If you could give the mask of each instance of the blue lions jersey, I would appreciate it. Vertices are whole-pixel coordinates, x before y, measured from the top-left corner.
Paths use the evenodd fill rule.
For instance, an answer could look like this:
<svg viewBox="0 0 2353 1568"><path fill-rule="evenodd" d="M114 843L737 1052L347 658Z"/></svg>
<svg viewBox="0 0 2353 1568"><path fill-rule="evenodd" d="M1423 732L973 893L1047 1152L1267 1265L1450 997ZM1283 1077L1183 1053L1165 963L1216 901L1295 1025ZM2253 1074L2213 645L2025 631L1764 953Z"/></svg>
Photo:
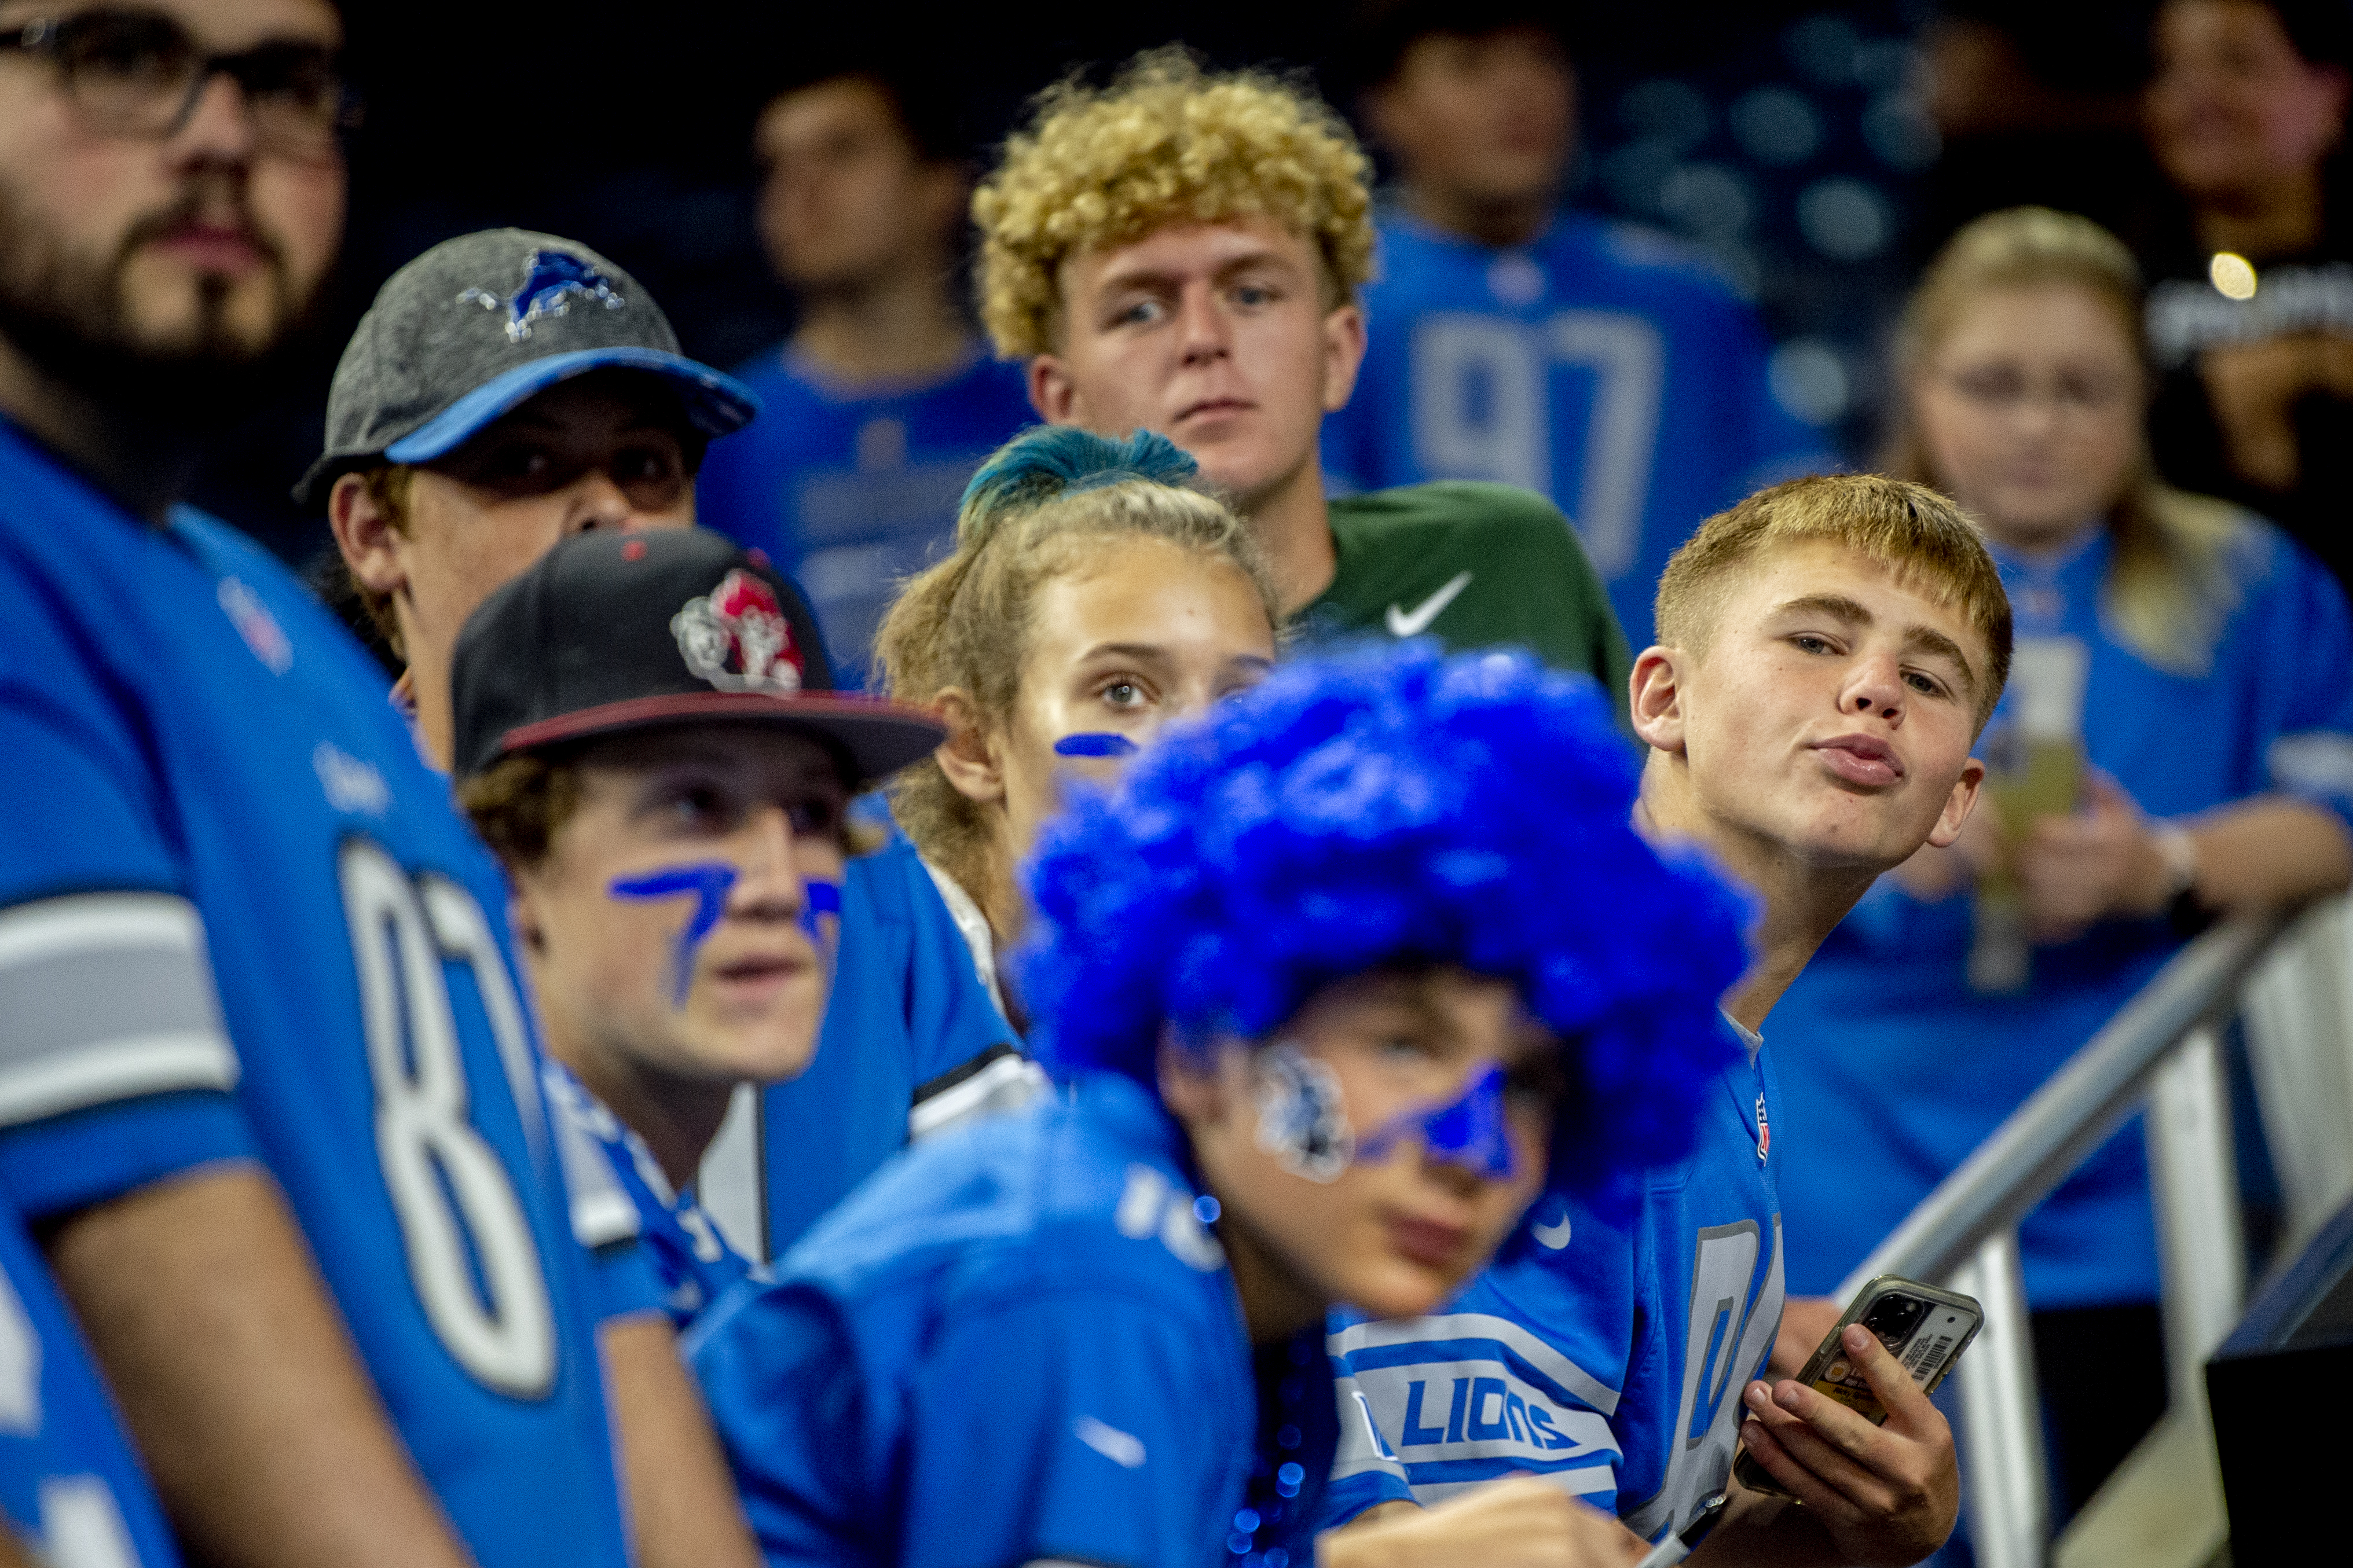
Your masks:
<svg viewBox="0 0 2353 1568"><path fill-rule="evenodd" d="M697 482L699 521L767 555L799 584L811 603L845 685L865 686L874 633L903 578L944 557L952 548L957 506L965 487L986 456L1032 422L1022 368L990 359L976 345L972 358L934 383L849 390L829 383L825 373L785 350L769 350L736 373L762 399L763 416L743 430L713 442Z"/></svg>
<svg viewBox="0 0 2353 1568"><path fill-rule="evenodd" d="M716 1224L702 1210L692 1194L675 1192L647 1144L561 1064L550 1061L544 1078L552 1111L558 1120L559 1135L574 1147L586 1172L574 1186L575 1229L581 1228L584 1209L597 1215L598 1238L628 1237L642 1244L633 1251L649 1263L656 1290L652 1297L681 1331L711 1303L750 1271L750 1265L728 1245ZM625 1297L615 1305L625 1309L638 1303Z"/></svg>
<svg viewBox="0 0 2353 1568"><path fill-rule="evenodd" d="M1702 1114L1693 1151L1681 1163L1651 1173L1634 1214L1615 1222L1554 1195L1540 1201L1493 1264L1438 1316L1412 1321L1338 1323L1329 1343L1339 1374L1341 1439L1322 1521L1329 1528L1384 1501L1409 1499L1428 1506L1475 1484L1523 1470L1538 1474L1651 1539L1684 1523L1728 1478L1743 1415L1741 1390L1760 1373L1777 1337L1785 1291L1772 1115L1777 1091L1758 1043L1750 1036L1747 1059L1727 1069Z"/></svg>
<svg viewBox="0 0 2353 1568"><path fill-rule="evenodd" d="M911 1139L990 1103L991 1096L1036 1076L976 970L972 953L912 842L895 832L881 848L847 861L835 972L815 1058L801 1077L758 1089L744 1089L702 1166L697 1184L702 1203L736 1249L757 1263L777 1258Z"/></svg>
<svg viewBox="0 0 2353 1568"><path fill-rule="evenodd" d="M1369 348L1349 405L1326 421L1324 462L1336 487L1368 490L1443 479L1504 482L1547 495L1575 523L1633 650L1651 641L1654 587L1668 557L1703 521L1767 482L1839 467L1819 434L1787 413L1769 391L1767 340L1755 312L1689 251L1661 234L1566 213L1528 247L1497 250L1394 214L1380 222L1380 277L1366 289Z"/></svg>
<svg viewBox="0 0 2353 1568"><path fill-rule="evenodd" d="M0 426L0 1176L29 1219L56 1215L225 1156L258 1158L282 1186L398 1434L483 1568L551 1561L620 1565L627 1556L588 1297L537 1078L537 1055L508 944L504 884L384 699L381 675L360 647L276 562L227 528L183 508L160 527L132 518L14 431Z"/></svg>
<svg viewBox="0 0 2353 1568"><path fill-rule="evenodd" d="M902 1568L997 1568L1047 1559L1135 1568L1204 1568L1228 1553L1309 1563L1303 1527L1270 1550L1258 1510L1244 1507L1261 1456L1252 1351L1223 1251L1201 1222L1180 1131L1138 1085L1106 1076L1027 1109L916 1146L808 1236L766 1284L743 1288L709 1312L685 1340L769 1563L888 1564ZM1273 1493L1330 1466L1329 1419L1276 1426ZM1330 1367L1319 1354L1297 1369L1292 1394L1320 1413L1331 1409Z"/></svg>
<svg viewBox="0 0 2353 1568"><path fill-rule="evenodd" d="M144 1473L119 1426L111 1396L91 1363L69 1310L55 1289L45 1263L11 1205L0 1200L0 1531L11 1527L56 1568L174 1568L179 1557Z"/></svg>
<svg viewBox="0 0 2353 1568"><path fill-rule="evenodd" d="M1883 877L1834 931L1775 1008L1773 1026L1794 1141L1783 1188L1791 1222L1790 1280L1804 1294L1832 1290L1909 1212L2109 1020L2183 944L2167 920L2105 920L2071 942L2032 948L2031 982L2014 994L1981 994L1968 980L1973 900L1965 893L1927 903ZM1987 731L1994 742L2017 718L2030 665L2068 649L2079 666L2083 753L2156 819L2184 818L2266 793L2306 801L2353 823L2353 629L2345 594L2325 566L2267 524L2242 516L2232 549L2206 585L2228 609L2201 660L2164 668L2116 635L2109 596L2112 542L2104 530L2063 559L2035 562L1994 550L2016 619L2018 652L2009 689ZM2160 1279L2143 1138L2136 1121L2093 1152L2019 1229L2027 1296L2040 1309L2155 1300ZM1952 1062L1957 1042L1968 1042L1966 1071L1921 1072L1924 1061Z"/></svg>

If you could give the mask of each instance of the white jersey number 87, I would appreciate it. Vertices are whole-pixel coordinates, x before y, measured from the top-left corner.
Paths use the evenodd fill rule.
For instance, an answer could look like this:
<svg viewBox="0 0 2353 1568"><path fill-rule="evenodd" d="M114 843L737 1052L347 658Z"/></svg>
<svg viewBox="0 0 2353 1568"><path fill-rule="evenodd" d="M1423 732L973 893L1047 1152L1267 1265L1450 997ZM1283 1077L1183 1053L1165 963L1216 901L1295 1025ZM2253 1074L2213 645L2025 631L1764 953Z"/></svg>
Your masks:
<svg viewBox="0 0 2353 1568"><path fill-rule="evenodd" d="M470 1121L468 1087L444 965L457 961L471 967L495 1031L519 1037L497 1041L502 1058L529 1059L511 985L477 901L454 884L437 879L422 892L381 847L354 837L341 847L339 872L356 963L368 1059L376 1098L375 1139L417 1294L428 1321L453 1358L478 1382L509 1395L533 1399L553 1387L556 1336L547 1287L526 1215L504 1163Z"/></svg>

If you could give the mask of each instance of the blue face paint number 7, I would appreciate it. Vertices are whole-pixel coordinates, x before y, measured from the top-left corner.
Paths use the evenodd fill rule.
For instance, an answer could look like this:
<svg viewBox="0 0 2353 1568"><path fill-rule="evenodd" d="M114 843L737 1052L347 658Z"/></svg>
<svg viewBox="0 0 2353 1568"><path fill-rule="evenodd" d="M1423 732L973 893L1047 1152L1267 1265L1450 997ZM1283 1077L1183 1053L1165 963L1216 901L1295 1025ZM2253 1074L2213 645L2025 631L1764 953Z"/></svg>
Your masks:
<svg viewBox="0 0 2353 1568"><path fill-rule="evenodd" d="M734 867L720 861L666 868L638 877L617 879L607 886L611 897L632 900L655 900L693 894L696 906L674 942L672 960L672 1006L682 1007L691 990L696 952L722 918L738 874Z"/></svg>

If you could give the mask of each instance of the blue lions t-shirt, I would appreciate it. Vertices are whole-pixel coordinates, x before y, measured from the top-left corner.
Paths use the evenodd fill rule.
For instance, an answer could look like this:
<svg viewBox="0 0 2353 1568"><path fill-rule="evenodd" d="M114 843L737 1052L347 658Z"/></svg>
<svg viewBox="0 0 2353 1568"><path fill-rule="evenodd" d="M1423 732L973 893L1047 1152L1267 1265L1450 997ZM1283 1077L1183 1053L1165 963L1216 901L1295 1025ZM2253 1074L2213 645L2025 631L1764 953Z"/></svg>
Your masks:
<svg viewBox="0 0 2353 1568"><path fill-rule="evenodd" d="M1624 1220L1608 1219L1556 1194L1540 1200L1498 1257L1443 1312L1421 1320L1336 1323L1329 1345L1338 1372L1341 1441L1321 1521L1328 1529L1380 1502L1409 1499L1429 1506L1469 1487L1518 1471L1535 1472L1651 1539L1684 1523L1729 1477L1743 1411L1739 1394L1770 1355L1784 1299L1774 1079L1757 1038L1744 1032L1747 1057L1726 1069L1704 1110L1686 1159L1649 1174L1638 1208Z"/></svg>
<svg viewBox="0 0 2353 1568"><path fill-rule="evenodd" d="M913 843L893 829L882 848L849 858L843 885L839 947L816 1056L801 1077L758 1089L742 1089L698 1175L700 1201L736 1250L758 1264L782 1256L807 1230L914 1136L989 1107L998 1093L1034 1082L1038 1071L1018 1051L1018 1037L995 1005L966 943Z"/></svg>
<svg viewBox="0 0 2353 1568"><path fill-rule="evenodd" d="M2166 919L2103 921L2072 942L2032 948L2031 983L2016 994L1983 994L1968 984L1973 900L1967 892L1927 903L1883 877L1831 934L1776 1007L1772 1020L1792 1140L1783 1188L1790 1221L1791 1286L1804 1294L1827 1293L2135 994L2183 944ZM2014 675L1986 734L1990 746L2015 720L2031 664L2054 656L2082 661L2080 719L2083 752L2155 819L2180 818L2273 791L2353 818L2353 625L2343 590L2323 565L2269 525L2243 514L2210 589L2230 605L2202 670L2162 668L2116 634L2107 591L2113 548L2104 529L2062 560L2033 561L1994 550L2016 620ZM2142 1132L2137 1118L2092 1154L2019 1228L2027 1297L2038 1309L2153 1301L2158 1291L2158 1257Z"/></svg>
<svg viewBox="0 0 2353 1568"><path fill-rule="evenodd" d="M92 1364L69 1310L56 1290L44 1261L11 1205L0 1197L0 1527L9 1526L58 1568L174 1568L181 1559L143 1470L121 1430L111 1395Z"/></svg>
<svg viewBox="0 0 2353 1568"><path fill-rule="evenodd" d="M735 373L762 399L763 416L744 429L713 442L697 481L698 520L745 545L762 549L801 585L816 613L845 686L865 686L874 633L903 578L945 556L953 543L957 501L982 459L1037 417L1029 406L1022 368L988 358L976 343L970 358L935 382L846 389L787 349L768 350Z"/></svg>
<svg viewBox="0 0 2353 1568"><path fill-rule="evenodd" d="M1136 1084L1098 1077L1074 1091L915 1147L814 1231L765 1283L744 1287L708 1313L685 1340L768 1562L984 1568L1056 1559L1128 1568L1204 1568L1232 1550L1259 1447L1253 1355L1223 1251L1199 1220L1181 1133ZM1303 1426L1289 1462L1319 1478L1331 1461L1329 1422ZM1330 1368L1319 1355L1301 1370L1303 1398L1330 1409ZM1302 1528L1279 1548L1304 1566L1312 1551Z"/></svg>
<svg viewBox="0 0 2353 1568"><path fill-rule="evenodd" d="M1634 651L1651 641L1654 587L1668 557L1704 519L1767 482L1840 467L1820 434L1785 411L1769 391L1767 342L1756 314L1694 254L1662 234L1566 213L1529 246L1495 249L1391 213L1379 223L1380 275L1366 290L1370 345L1350 403L1324 425L1324 464L1338 488L1372 490L1439 479L1495 480L1547 495L1574 522Z"/></svg>
<svg viewBox="0 0 2353 1568"><path fill-rule="evenodd" d="M258 1158L281 1185L394 1424L430 1489L483 1568L546 1562L622 1565L627 1556L583 1251L574 1237L508 932L505 885L388 705L374 661L280 564L225 526L183 508L159 527L129 515L11 428L0 432L0 1183L37 1223L221 1158Z"/></svg>

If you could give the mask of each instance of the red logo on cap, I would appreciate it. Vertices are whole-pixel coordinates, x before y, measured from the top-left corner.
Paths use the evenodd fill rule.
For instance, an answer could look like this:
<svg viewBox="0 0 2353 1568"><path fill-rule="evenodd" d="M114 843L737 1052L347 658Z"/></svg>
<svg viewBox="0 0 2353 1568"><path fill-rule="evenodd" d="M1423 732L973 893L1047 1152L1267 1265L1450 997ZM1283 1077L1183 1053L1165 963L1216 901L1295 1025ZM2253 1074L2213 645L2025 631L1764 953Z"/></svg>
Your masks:
<svg viewBox="0 0 2353 1568"><path fill-rule="evenodd" d="M690 600L672 619L671 627L689 669L718 689L729 691L762 691L785 695L797 693L802 688L803 662L776 594L764 580L739 568L732 571L706 595Z"/></svg>

